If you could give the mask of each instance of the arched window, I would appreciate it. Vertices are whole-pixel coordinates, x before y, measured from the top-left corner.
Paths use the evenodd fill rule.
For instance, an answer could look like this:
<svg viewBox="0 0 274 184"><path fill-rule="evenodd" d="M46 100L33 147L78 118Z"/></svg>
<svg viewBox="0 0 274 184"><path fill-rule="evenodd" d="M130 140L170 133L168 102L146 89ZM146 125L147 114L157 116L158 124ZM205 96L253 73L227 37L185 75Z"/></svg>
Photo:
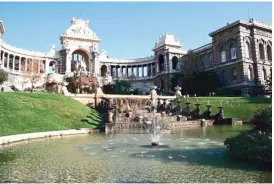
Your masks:
<svg viewBox="0 0 274 184"><path fill-rule="evenodd" d="M237 78L237 73L235 69L236 68L232 68L232 76L233 80L236 80Z"/></svg>
<svg viewBox="0 0 274 184"><path fill-rule="evenodd" d="M172 70L177 70L178 68L178 59L175 55L172 59Z"/></svg>
<svg viewBox="0 0 274 184"><path fill-rule="evenodd" d="M163 72L164 70L164 57L161 53L161 56L160 54L158 60L159 68L159 72Z"/></svg>
<svg viewBox="0 0 274 184"><path fill-rule="evenodd" d="M224 48L222 47L221 46L220 52L221 58L221 62L226 62L226 52Z"/></svg>
<svg viewBox="0 0 274 184"><path fill-rule="evenodd" d="M236 51L236 46L234 43L230 45L230 52L231 60L236 59L237 58Z"/></svg>
<svg viewBox="0 0 274 184"><path fill-rule="evenodd" d="M259 45L259 49L260 59L264 60L265 59L264 52L264 48L263 44L260 43Z"/></svg>
<svg viewBox="0 0 274 184"><path fill-rule="evenodd" d="M49 73L56 73L57 71L57 63L55 61L51 61L49 64Z"/></svg>
<svg viewBox="0 0 274 184"><path fill-rule="evenodd" d="M267 76L266 69L264 67L262 70L262 81L266 81L267 80Z"/></svg>
<svg viewBox="0 0 274 184"><path fill-rule="evenodd" d="M72 72L78 69L75 68L77 67L77 63L81 63L87 65L85 66L84 66L87 71L89 71L89 56L86 51L81 49L79 49L75 50L72 54L71 69Z"/></svg>
<svg viewBox="0 0 274 184"><path fill-rule="evenodd" d="M246 41L245 44L245 56L246 58L250 58L251 56L251 52L250 54L251 49L250 51L250 46L249 42Z"/></svg>
<svg viewBox="0 0 274 184"><path fill-rule="evenodd" d="M247 72L248 81L249 80L254 80L254 76L253 69L251 66L249 66Z"/></svg>
<svg viewBox="0 0 274 184"><path fill-rule="evenodd" d="M272 61L272 50L269 44L267 47L267 59L270 61Z"/></svg>
<svg viewBox="0 0 274 184"><path fill-rule="evenodd" d="M106 65L102 65L101 68L101 76L104 77L106 76L107 72L107 66Z"/></svg>

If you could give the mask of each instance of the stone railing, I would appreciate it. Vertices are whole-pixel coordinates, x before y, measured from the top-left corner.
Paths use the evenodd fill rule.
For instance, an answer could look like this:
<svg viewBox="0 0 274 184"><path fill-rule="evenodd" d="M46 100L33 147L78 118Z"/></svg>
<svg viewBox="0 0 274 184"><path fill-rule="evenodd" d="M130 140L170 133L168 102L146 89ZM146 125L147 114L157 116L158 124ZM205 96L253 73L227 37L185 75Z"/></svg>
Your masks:
<svg viewBox="0 0 274 184"><path fill-rule="evenodd" d="M107 107L111 106L115 104L117 109L118 108L122 110L126 110L128 104L131 110L132 109L137 105L143 107L151 101L151 96L149 95L128 95L108 94L104 94L100 88L98 88L96 92L97 93L89 94L70 94L69 96L74 99L86 105L92 106L95 107ZM168 101L173 100L177 97L175 96L159 96L158 94L157 98L160 104L164 101Z"/></svg>

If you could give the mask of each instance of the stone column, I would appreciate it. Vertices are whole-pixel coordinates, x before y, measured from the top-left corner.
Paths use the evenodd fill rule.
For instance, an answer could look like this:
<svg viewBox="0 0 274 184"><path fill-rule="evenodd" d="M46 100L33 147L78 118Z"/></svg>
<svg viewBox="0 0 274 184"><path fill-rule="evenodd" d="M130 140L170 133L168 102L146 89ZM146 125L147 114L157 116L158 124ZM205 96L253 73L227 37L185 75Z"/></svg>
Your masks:
<svg viewBox="0 0 274 184"><path fill-rule="evenodd" d="M12 66L12 70L15 70L15 55L13 55Z"/></svg>
<svg viewBox="0 0 274 184"><path fill-rule="evenodd" d="M2 57L2 63L1 64L3 69L4 67L5 57L4 59L5 55L5 52L3 52Z"/></svg>
<svg viewBox="0 0 274 184"><path fill-rule="evenodd" d="M1 62L1 67L0 68L3 68L4 64L4 50L1 54L1 59L2 57Z"/></svg>
<svg viewBox="0 0 274 184"><path fill-rule="evenodd" d="M139 67L140 66L136 65L137 71L137 78L139 78Z"/></svg>
<svg viewBox="0 0 274 184"><path fill-rule="evenodd" d="M25 63L25 72L27 72L28 59L29 58L26 58Z"/></svg>
<svg viewBox="0 0 274 184"><path fill-rule="evenodd" d="M31 72L33 73L34 72L33 69L34 63L34 59L31 59Z"/></svg>
<svg viewBox="0 0 274 184"><path fill-rule="evenodd" d="M71 59L72 59L70 54L70 50L66 50L66 72L71 72ZM90 64L87 65L90 66ZM90 62L89 60L88 62Z"/></svg>
<svg viewBox="0 0 274 184"><path fill-rule="evenodd" d="M19 61L18 72L22 73L21 72L21 57L19 55L19 58L18 63Z"/></svg>
<svg viewBox="0 0 274 184"><path fill-rule="evenodd" d="M150 65L150 71L151 69L150 76L151 78L153 75L153 71L152 62Z"/></svg>
<svg viewBox="0 0 274 184"><path fill-rule="evenodd" d="M40 74L40 64L41 60L37 60L38 62L38 74Z"/></svg>
<svg viewBox="0 0 274 184"><path fill-rule="evenodd" d="M45 74L48 74L49 64L49 62L47 58L45 60Z"/></svg>

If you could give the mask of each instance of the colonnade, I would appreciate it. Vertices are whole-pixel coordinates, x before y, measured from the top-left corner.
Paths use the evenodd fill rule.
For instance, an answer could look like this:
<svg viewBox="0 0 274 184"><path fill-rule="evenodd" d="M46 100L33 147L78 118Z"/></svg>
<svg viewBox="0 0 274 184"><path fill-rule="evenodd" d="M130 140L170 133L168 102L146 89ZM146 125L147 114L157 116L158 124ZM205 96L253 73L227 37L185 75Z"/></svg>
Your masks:
<svg viewBox="0 0 274 184"><path fill-rule="evenodd" d="M36 57L28 57L20 55L15 55L17 54L6 52L8 51L1 50L0 54L1 68L4 68L9 69L13 71L25 73L34 73L38 74L47 73L49 72L50 65L56 65L57 63L56 61L52 61L46 58L41 58L43 59ZM51 63L55 62L54 63L54 64Z"/></svg>
<svg viewBox="0 0 274 184"><path fill-rule="evenodd" d="M121 77L125 78L132 77L138 78L147 77L151 77L156 75L156 68L155 63L148 63L150 64L134 65L110 65L110 75L115 78Z"/></svg>

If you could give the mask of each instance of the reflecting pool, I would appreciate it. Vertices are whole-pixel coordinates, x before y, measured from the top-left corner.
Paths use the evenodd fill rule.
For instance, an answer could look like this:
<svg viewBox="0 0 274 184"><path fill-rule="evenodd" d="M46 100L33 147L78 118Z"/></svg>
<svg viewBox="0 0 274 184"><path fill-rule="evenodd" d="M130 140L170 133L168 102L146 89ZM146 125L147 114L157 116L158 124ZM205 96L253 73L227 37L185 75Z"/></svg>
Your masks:
<svg viewBox="0 0 274 184"><path fill-rule="evenodd" d="M208 182L213 183L218 182L238 182L242 183L263 182L271 183L272 179L272 173L268 171L264 171L252 166L243 163L232 161L227 157L227 150L223 143L225 138L235 135L248 127L242 126L237 127L227 126L215 126L207 128L197 128L185 129L174 135L165 135L162 141L164 145L157 147L150 147L150 136L147 134L129 134L125 133L121 134L103 135L104 134L87 135L39 140L29 142L5 147L0 147L0 182L63 182L99 182L103 183L112 182L164 182L169 183L200 182L204 183Z"/></svg>

